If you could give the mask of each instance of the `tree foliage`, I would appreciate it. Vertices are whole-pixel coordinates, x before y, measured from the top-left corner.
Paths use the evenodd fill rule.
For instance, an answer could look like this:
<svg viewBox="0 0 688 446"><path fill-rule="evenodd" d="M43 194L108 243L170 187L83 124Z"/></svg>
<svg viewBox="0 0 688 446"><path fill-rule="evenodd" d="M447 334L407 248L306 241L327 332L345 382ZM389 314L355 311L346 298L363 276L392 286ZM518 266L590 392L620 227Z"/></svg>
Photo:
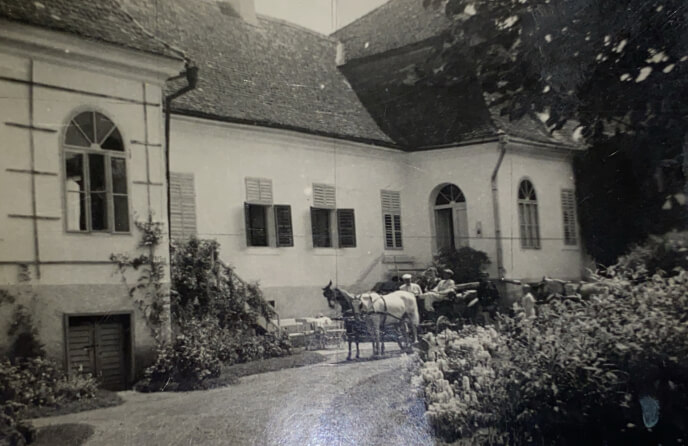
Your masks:
<svg viewBox="0 0 688 446"><path fill-rule="evenodd" d="M453 24L442 52L421 68L432 82L449 84L460 79L468 59L490 105L515 120L526 114L539 115L551 130L573 130L573 136L587 143L592 148L577 159L578 198L584 237L592 254L610 263L631 244L651 232L662 232L686 223L685 195L688 191L685 180L688 166L682 152L688 151L688 23L688 3L679 0L422 0L427 8L443 7ZM634 226L620 235L617 245L605 246L595 238L606 238L620 222ZM621 201L628 207L616 206L606 209L606 203ZM623 190L630 181L639 189Z"/></svg>
<svg viewBox="0 0 688 446"><path fill-rule="evenodd" d="M192 319L216 318L221 328L242 330L254 327L259 317L270 319L275 315L274 311L266 301L257 285L246 283L237 276L232 268L224 264L219 257L219 243L212 240L193 239L173 247L171 272L172 280L171 309L174 321L178 323Z"/></svg>

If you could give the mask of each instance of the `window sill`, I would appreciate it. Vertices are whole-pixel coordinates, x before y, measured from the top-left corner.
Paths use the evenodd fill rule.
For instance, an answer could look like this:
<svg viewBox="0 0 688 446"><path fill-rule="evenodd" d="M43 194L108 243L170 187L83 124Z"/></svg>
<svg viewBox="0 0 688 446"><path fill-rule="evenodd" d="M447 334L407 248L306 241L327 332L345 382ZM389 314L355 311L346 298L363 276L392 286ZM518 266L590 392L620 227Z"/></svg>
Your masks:
<svg viewBox="0 0 688 446"><path fill-rule="evenodd" d="M246 249L246 254L251 255L258 255L273 256L280 255L280 250L284 248L279 248L271 246L247 246Z"/></svg>
<svg viewBox="0 0 688 446"><path fill-rule="evenodd" d="M577 245L568 245L561 248L564 251L580 251L580 247Z"/></svg>
<svg viewBox="0 0 688 446"><path fill-rule="evenodd" d="M80 231L68 230L64 232L69 235L76 235L99 236L130 236L134 234L131 232L119 232L97 231Z"/></svg>

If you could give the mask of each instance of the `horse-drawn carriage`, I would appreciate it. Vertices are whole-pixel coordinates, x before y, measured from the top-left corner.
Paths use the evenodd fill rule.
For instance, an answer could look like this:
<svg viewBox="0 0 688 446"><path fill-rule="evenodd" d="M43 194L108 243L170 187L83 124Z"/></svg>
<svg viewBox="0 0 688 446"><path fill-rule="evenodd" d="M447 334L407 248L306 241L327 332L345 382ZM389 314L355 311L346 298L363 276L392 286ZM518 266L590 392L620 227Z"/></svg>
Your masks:
<svg viewBox="0 0 688 446"><path fill-rule="evenodd" d="M385 292L381 290L355 295L338 288L333 288L331 281L323 290L323 294L331 308L340 305L349 347L349 355L347 359L351 359L351 345L356 342L357 352L356 357L359 358L359 342L370 339L373 343L374 354L384 353L384 340L396 342L402 350L409 350L419 334L442 331L446 328L458 328L467 323L487 323L495 314L499 293L493 283L486 280L455 285L453 291L447 294L433 304L434 311L426 311L422 295L420 299L410 292L397 290Z"/></svg>

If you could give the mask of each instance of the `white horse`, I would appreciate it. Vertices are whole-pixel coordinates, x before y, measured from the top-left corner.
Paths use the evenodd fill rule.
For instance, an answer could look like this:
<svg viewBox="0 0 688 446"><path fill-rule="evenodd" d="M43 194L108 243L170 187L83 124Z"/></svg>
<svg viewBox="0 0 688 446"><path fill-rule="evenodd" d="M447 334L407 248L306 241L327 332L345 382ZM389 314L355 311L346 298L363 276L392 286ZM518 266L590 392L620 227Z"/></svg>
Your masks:
<svg viewBox="0 0 688 446"><path fill-rule="evenodd" d="M412 338L412 342L416 342L417 336L417 327L420 322L420 318L415 295L409 292L399 290L383 296L373 292L365 293L360 296L361 304L361 311L365 318L373 343L373 355L384 354L384 340L381 336L381 330L384 331L388 328L396 327L400 330L405 329L407 322L410 322L410 326Z"/></svg>

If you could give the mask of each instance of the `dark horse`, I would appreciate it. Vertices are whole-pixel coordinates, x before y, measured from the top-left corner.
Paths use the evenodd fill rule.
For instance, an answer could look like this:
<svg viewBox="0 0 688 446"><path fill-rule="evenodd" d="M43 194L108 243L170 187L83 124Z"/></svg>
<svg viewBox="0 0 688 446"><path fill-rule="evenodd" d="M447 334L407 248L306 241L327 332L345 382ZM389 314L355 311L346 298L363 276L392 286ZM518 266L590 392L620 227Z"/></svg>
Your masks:
<svg viewBox="0 0 688 446"><path fill-rule="evenodd" d="M332 288L332 281L323 289L323 295L327 300L330 308L335 308L336 302L340 304L342 314L348 342L348 353L347 360L351 360L352 340L356 345L356 360L360 355L359 344L362 334L367 330L365 321L362 319L359 306L354 304L354 298L345 291L337 288Z"/></svg>

